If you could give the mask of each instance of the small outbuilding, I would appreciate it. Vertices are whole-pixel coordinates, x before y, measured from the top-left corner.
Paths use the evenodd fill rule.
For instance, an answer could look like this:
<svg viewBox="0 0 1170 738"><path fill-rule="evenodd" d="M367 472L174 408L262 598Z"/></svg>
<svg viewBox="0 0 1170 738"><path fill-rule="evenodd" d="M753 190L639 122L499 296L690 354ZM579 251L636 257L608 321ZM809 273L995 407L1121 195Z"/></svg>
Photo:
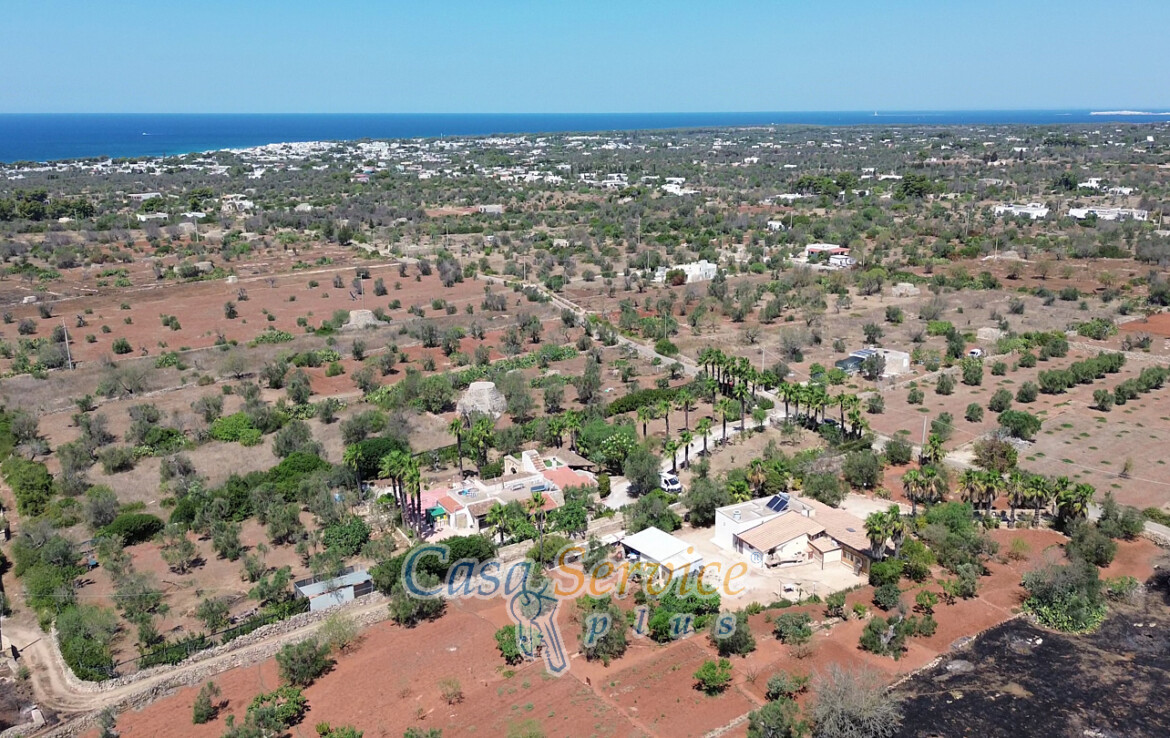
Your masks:
<svg viewBox="0 0 1170 738"><path fill-rule="evenodd" d="M673 572L686 572L687 576L700 575L704 565L703 557L689 543L655 527L651 527L621 539L620 543L629 559L642 563L658 565L660 575L673 576Z"/></svg>
<svg viewBox="0 0 1170 738"><path fill-rule="evenodd" d="M346 567L341 575L335 578L323 580L313 577L295 582L294 589L297 596L310 599L310 611L318 611L353 601L357 597L371 593L374 588L372 580L367 570Z"/></svg>

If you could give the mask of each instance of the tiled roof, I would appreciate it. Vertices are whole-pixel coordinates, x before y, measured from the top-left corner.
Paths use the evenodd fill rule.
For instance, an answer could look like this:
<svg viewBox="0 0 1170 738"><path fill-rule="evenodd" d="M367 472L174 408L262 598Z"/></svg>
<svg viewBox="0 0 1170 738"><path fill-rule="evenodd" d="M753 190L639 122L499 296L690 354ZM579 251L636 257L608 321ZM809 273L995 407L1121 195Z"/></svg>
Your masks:
<svg viewBox="0 0 1170 738"><path fill-rule="evenodd" d="M739 534L741 540L759 551L768 552L803 535L812 536L824 532L824 528L816 521L795 512L787 512Z"/></svg>

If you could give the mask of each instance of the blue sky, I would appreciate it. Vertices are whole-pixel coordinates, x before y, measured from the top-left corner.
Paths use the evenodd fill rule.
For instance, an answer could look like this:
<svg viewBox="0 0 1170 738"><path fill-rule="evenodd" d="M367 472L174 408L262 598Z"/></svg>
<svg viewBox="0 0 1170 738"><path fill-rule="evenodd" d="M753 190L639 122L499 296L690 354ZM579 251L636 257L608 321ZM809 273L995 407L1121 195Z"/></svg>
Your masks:
<svg viewBox="0 0 1170 738"><path fill-rule="evenodd" d="M425 3L372 0L4 0L0 20L0 112L618 112L1128 108L1170 108L1169 2L1162 0L679 0L431 0Z"/></svg>

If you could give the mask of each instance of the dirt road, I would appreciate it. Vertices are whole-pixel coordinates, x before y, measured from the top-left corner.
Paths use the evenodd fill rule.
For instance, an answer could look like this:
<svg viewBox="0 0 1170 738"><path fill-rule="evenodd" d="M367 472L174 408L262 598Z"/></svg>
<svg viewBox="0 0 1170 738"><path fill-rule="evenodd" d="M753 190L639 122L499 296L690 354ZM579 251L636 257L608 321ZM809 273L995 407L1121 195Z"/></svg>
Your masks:
<svg viewBox="0 0 1170 738"><path fill-rule="evenodd" d="M316 631L324 618L314 617L298 627L283 630L280 623L265 627L278 631L265 638L261 628L259 640L201 658L197 655L177 666L164 666L105 683L82 682L75 678L63 660L50 634L43 633L37 626L12 620L5 620L5 634L19 650L22 663L29 667L34 694L40 707L58 714L62 721L38 734L45 736L66 736L78 734L91 724L101 710L110 707L118 710L147 703L180 687L199 683L214 675L242 665L258 663L270 657L285 643L303 639ZM384 596L373 594L339 610L366 626L383 619L388 615Z"/></svg>

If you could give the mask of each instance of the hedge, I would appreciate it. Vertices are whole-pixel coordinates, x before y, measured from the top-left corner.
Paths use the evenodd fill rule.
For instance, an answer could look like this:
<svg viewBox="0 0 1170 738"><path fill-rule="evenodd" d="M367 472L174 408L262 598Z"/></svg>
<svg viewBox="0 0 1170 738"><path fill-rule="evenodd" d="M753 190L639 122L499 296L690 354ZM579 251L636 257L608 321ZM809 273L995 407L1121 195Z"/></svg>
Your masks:
<svg viewBox="0 0 1170 738"><path fill-rule="evenodd" d="M635 411L642 407L656 405L663 400L673 402L679 392L679 388L655 389L636 390L610 403L606 409L606 417L611 417L629 412Z"/></svg>
<svg viewBox="0 0 1170 738"><path fill-rule="evenodd" d="M129 546L149 540L164 529L164 522L156 516L143 513L123 513L116 518L108 525L101 529L99 537L120 537L124 545Z"/></svg>
<svg viewBox="0 0 1170 738"><path fill-rule="evenodd" d="M10 456L0 467L0 471L13 491L19 512L24 516L33 517L41 515L45 510L52 497L53 489L53 480L44 464L27 460L16 456Z"/></svg>

